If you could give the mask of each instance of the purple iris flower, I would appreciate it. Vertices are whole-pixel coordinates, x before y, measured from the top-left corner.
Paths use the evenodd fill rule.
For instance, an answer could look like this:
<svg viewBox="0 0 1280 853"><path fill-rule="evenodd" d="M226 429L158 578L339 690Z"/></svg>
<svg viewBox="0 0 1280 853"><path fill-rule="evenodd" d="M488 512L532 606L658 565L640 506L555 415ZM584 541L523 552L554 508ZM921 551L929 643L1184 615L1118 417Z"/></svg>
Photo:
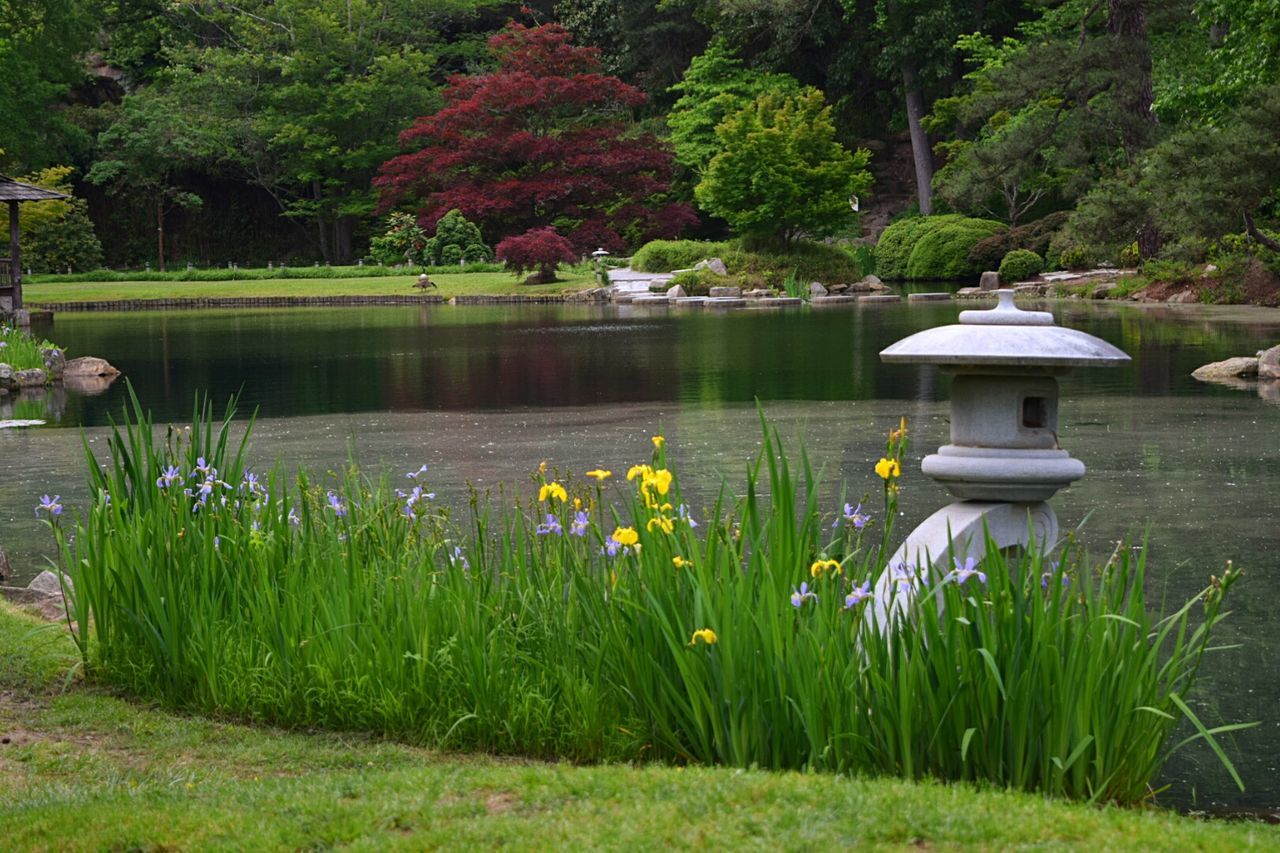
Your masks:
<svg viewBox="0 0 1280 853"><path fill-rule="evenodd" d="M337 517L345 517L347 514L347 508L336 493L332 490L327 493L327 499L329 507L334 511Z"/></svg>
<svg viewBox="0 0 1280 853"><path fill-rule="evenodd" d="M197 458L197 462L188 478L196 478L198 474L208 480L215 480L218 475L217 469L205 461L203 456Z"/></svg>
<svg viewBox="0 0 1280 853"><path fill-rule="evenodd" d="M170 465L163 471L161 475L156 481L157 488L162 489L166 489L179 483L184 479L180 471L176 466Z"/></svg>
<svg viewBox="0 0 1280 853"><path fill-rule="evenodd" d="M287 522L294 526L300 526L301 520L295 508L291 507L290 508L287 515Z"/></svg>
<svg viewBox="0 0 1280 853"><path fill-rule="evenodd" d="M612 534L605 540L605 545L602 552L609 557L616 557L619 552L623 547Z"/></svg>
<svg viewBox="0 0 1280 853"><path fill-rule="evenodd" d="M854 587L846 597L845 602L844 609L851 609L867 599L874 598L874 593L871 592L870 580L866 580L861 587Z"/></svg>
<svg viewBox="0 0 1280 853"><path fill-rule="evenodd" d="M906 561L900 561L891 568L893 578L900 588L913 587L917 579L916 569L914 565Z"/></svg>
<svg viewBox="0 0 1280 853"><path fill-rule="evenodd" d="M585 536L589 523L589 515L584 511L578 511L575 515L574 519L570 527L570 534L581 538Z"/></svg>
<svg viewBox="0 0 1280 853"><path fill-rule="evenodd" d="M849 503L845 503L841 514L832 524L833 529L837 528L842 520L847 524L852 526L856 530L861 531L870 520L870 515L863 512L861 502L855 507Z"/></svg>
<svg viewBox="0 0 1280 853"><path fill-rule="evenodd" d="M64 507L59 503L60 495L56 495L51 498L46 494L41 497L41 500L35 509L37 517L40 511L46 511L52 516L56 517L61 515Z"/></svg>
<svg viewBox="0 0 1280 853"><path fill-rule="evenodd" d="M798 589L793 587L793 592L790 598L792 606L796 608L801 608L806 601L810 599L817 602L817 595L809 589L807 582L802 582Z"/></svg>
<svg viewBox="0 0 1280 853"><path fill-rule="evenodd" d="M469 561L465 555L461 546L455 546L453 552L451 560L454 565L461 565L464 570L465 571L470 569Z"/></svg>
<svg viewBox="0 0 1280 853"><path fill-rule="evenodd" d="M420 476L426 474L428 470L428 466L424 463L417 471L405 473L407 478L415 480Z"/></svg>
<svg viewBox="0 0 1280 853"><path fill-rule="evenodd" d="M536 534L542 536L550 534L560 535L564 532L561 523L557 517L553 514L548 513L545 517L545 522L536 526Z"/></svg>
<svg viewBox="0 0 1280 853"><path fill-rule="evenodd" d="M967 558L963 564L960 562L959 558L952 558L955 568L948 576L958 584L963 584L975 575L984 586L987 582L987 575L976 568L978 561L972 556Z"/></svg>
<svg viewBox="0 0 1280 853"><path fill-rule="evenodd" d="M242 489L252 496L265 495L267 490L261 485L259 476L246 469L244 473L241 485Z"/></svg>
<svg viewBox="0 0 1280 853"><path fill-rule="evenodd" d="M681 504L678 509L678 514L680 519L687 522L691 528L696 528L700 525L692 518L691 512L686 505Z"/></svg>

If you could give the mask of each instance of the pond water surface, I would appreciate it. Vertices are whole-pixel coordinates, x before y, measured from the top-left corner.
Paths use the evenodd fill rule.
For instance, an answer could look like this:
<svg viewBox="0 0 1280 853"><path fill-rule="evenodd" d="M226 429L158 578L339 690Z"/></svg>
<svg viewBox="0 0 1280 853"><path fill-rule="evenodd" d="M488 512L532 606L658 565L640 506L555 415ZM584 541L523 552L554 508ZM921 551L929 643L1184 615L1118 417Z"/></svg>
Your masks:
<svg viewBox="0 0 1280 853"><path fill-rule="evenodd" d="M882 365L876 354L896 339L930 326L954 322L959 305L866 305L848 309L701 313L637 307L432 307L97 314L61 314L48 334L76 354L102 355L121 368L157 421L186 422L198 391L220 402L239 392L242 415L257 409L254 460L332 470L353 453L368 466L405 470L430 463L433 488L458 504L468 485L524 484L540 460L578 472L601 465L617 471L648 457L649 436L662 427L693 497L710 502L722 476L737 486L761 436L756 402L794 445L802 441L826 477L833 508L841 478L855 495L877 486L869 467L882 452L884 431L905 414L913 425L899 536L949 499L918 473L918 459L947 440L948 378L933 368ZM1220 639L1244 646L1207 659L1198 710L1207 720L1259 720L1262 724L1227 741L1248 790L1238 792L1207 749L1191 748L1174 759L1164 800L1186 806L1280 809L1280 616L1280 401L1190 379L1196 365L1280 343L1280 311L1189 306L1143 307L1051 302L1060 323L1106 338L1134 356L1128 368L1078 371L1062 380L1061 443L1090 469L1085 479L1053 500L1065 530L1087 519L1081 535L1100 559L1123 537L1149 532L1150 594L1156 603L1188 598L1230 559L1247 571ZM61 494L71 508L84 497L82 436L100 448L108 421L127 399L123 381L96 397L70 394L0 403L0 418L46 418L47 427L0 431L0 540L22 578L34 574L52 554L48 536L31 511L41 493Z"/></svg>

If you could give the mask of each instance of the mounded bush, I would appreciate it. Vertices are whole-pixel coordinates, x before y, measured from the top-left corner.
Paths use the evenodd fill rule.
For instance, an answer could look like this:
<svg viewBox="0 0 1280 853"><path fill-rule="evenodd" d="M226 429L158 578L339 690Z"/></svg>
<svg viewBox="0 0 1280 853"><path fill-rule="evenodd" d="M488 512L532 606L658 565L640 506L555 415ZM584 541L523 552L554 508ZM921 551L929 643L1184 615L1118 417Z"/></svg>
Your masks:
<svg viewBox="0 0 1280 853"><path fill-rule="evenodd" d="M709 242L686 240L654 240L644 245L633 255L631 265L634 270L645 272L668 272L679 269L689 268L700 261L715 257L723 257L733 250L732 244L723 242Z"/></svg>
<svg viewBox="0 0 1280 853"><path fill-rule="evenodd" d="M737 242L659 241L647 243L632 258L632 268L645 272L662 272L691 268L699 261L718 256L723 260L730 273L746 284L777 286L791 273L825 283L852 283L863 278L862 260L859 256L836 245L807 241L797 241L785 253L764 248L746 247Z"/></svg>
<svg viewBox="0 0 1280 853"><path fill-rule="evenodd" d="M969 253L969 260L981 271L996 269L1008 253L1016 249L1025 249L1035 252L1043 258L1048 256L1051 240L1065 225L1070 215L1069 211L1059 211L1021 226L1005 229L979 241Z"/></svg>
<svg viewBox="0 0 1280 853"><path fill-rule="evenodd" d="M903 219L891 224L882 234L875 248L876 274L881 278L887 280L903 280L907 278L907 268L911 253L917 241L927 232L945 221L954 221L964 218L957 215L945 215L932 217L914 217Z"/></svg>
<svg viewBox="0 0 1280 853"><path fill-rule="evenodd" d="M672 278L667 287L680 285L688 296L708 296L711 286L731 286L737 284L736 278L726 276L722 276L710 270L702 269L700 270L686 270L679 273Z"/></svg>
<svg viewBox="0 0 1280 853"><path fill-rule="evenodd" d="M911 251L906 270L907 278L915 280L954 280L975 277L982 271L969 260L969 253L979 241L996 233L1004 227L1001 223L991 220L958 217L954 220L933 224L917 239Z"/></svg>
<svg viewBox="0 0 1280 853"><path fill-rule="evenodd" d="M1013 283L1027 280L1043 271L1044 263L1040 255L1032 251L1024 249L1015 249L1007 254L999 265L999 276L1002 283Z"/></svg>

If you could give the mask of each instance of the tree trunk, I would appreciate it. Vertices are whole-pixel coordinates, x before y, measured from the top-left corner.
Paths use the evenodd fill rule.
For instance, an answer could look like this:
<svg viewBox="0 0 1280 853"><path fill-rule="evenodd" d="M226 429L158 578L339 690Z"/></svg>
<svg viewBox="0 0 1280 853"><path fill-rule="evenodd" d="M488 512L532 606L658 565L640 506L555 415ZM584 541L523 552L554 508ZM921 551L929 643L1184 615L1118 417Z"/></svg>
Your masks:
<svg viewBox="0 0 1280 853"><path fill-rule="evenodd" d="M333 223L334 243L333 249L335 258L334 263L342 265L351 263L353 254L352 245L353 217L343 215L336 217Z"/></svg>
<svg viewBox="0 0 1280 853"><path fill-rule="evenodd" d="M316 222L319 247L322 258L326 264L331 263L332 259L328 236L327 224L319 203L323 197L319 179L313 179L312 183L313 197L316 202Z"/></svg>
<svg viewBox="0 0 1280 853"><path fill-rule="evenodd" d="M164 231L164 198L163 193L158 196L156 207L157 217L158 260L158 269L163 273L166 269Z"/></svg>
<svg viewBox="0 0 1280 853"><path fill-rule="evenodd" d="M929 215L933 212L931 184L934 170L932 153L928 138L921 123L925 110L923 94L918 84L914 70L906 64L902 69L906 108L914 165L920 214Z"/></svg>
<svg viewBox="0 0 1280 853"><path fill-rule="evenodd" d="M1250 213L1246 212L1243 216L1246 232L1253 240L1263 246L1276 252L1280 252L1280 243L1262 232L1257 227Z"/></svg>
<svg viewBox="0 0 1280 853"><path fill-rule="evenodd" d="M22 287L20 243L19 201L9 201L10 265L11 309L16 311L22 308Z"/></svg>
<svg viewBox="0 0 1280 853"><path fill-rule="evenodd" d="M1152 57L1145 19L1146 0L1109 0L1107 32L1116 43L1115 49L1120 55L1128 57L1131 77L1121 80L1117 91L1119 104L1134 121L1123 134L1127 158L1132 162L1137 151L1148 146L1151 140L1151 130L1157 121L1153 110Z"/></svg>

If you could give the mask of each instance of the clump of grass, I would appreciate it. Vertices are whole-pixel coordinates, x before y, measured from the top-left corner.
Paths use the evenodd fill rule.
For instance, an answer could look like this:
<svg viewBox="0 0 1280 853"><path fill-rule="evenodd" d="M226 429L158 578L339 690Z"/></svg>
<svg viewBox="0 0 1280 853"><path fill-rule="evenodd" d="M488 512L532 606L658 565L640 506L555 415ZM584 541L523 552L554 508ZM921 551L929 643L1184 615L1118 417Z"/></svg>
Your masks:
<svg viewBox="0 0 1280 853"><path fill-rule="evenodd" d="M393 482L348 469L330 483L246 471L246 440L230 440L231 410L217 423L207 405L196 412L190 432L170 430L159 443L137 400L111 437L105 468L89 454L92 503L78 521L51 519L73 587L77 638L89 675L175 706L300 726L369 730L444 747L585 760L654 760L974 780L1071 797L1122 802L1140 801L1169 754L1189 742L1206 741L1235 776L1214 735L1240 726L1205 727L1186 703L1235 572L1229 571L1168 617L1149 615L1144 594L1144 562L1122 548L1096 569L1074 548L1055 567L1035 550L1015 558L993 553L979 566L905 568L919 588L894 627L877 624L871 597L890 550L906 429L892 432L881 465L879 522L860 504L824 513L818 479L803 451L795 470L769 427L740 498L725 487L706 515L695 521L661 435L650 458L614 475L599 469L581 481L536 473L537 496L521 502L472 494L467 522L460 525L428 493L425 467ZM1196 730L1183 744L1169 741L1183 720Z"/></svg>
<svg viewBox="0 0 1280 853"><path fill-rule="evenodd" d="M0 363L5 363L18 370L44 367L43 350L56 348L56 345L42 338L38 338L19 328L0 325Z"/></svg>

